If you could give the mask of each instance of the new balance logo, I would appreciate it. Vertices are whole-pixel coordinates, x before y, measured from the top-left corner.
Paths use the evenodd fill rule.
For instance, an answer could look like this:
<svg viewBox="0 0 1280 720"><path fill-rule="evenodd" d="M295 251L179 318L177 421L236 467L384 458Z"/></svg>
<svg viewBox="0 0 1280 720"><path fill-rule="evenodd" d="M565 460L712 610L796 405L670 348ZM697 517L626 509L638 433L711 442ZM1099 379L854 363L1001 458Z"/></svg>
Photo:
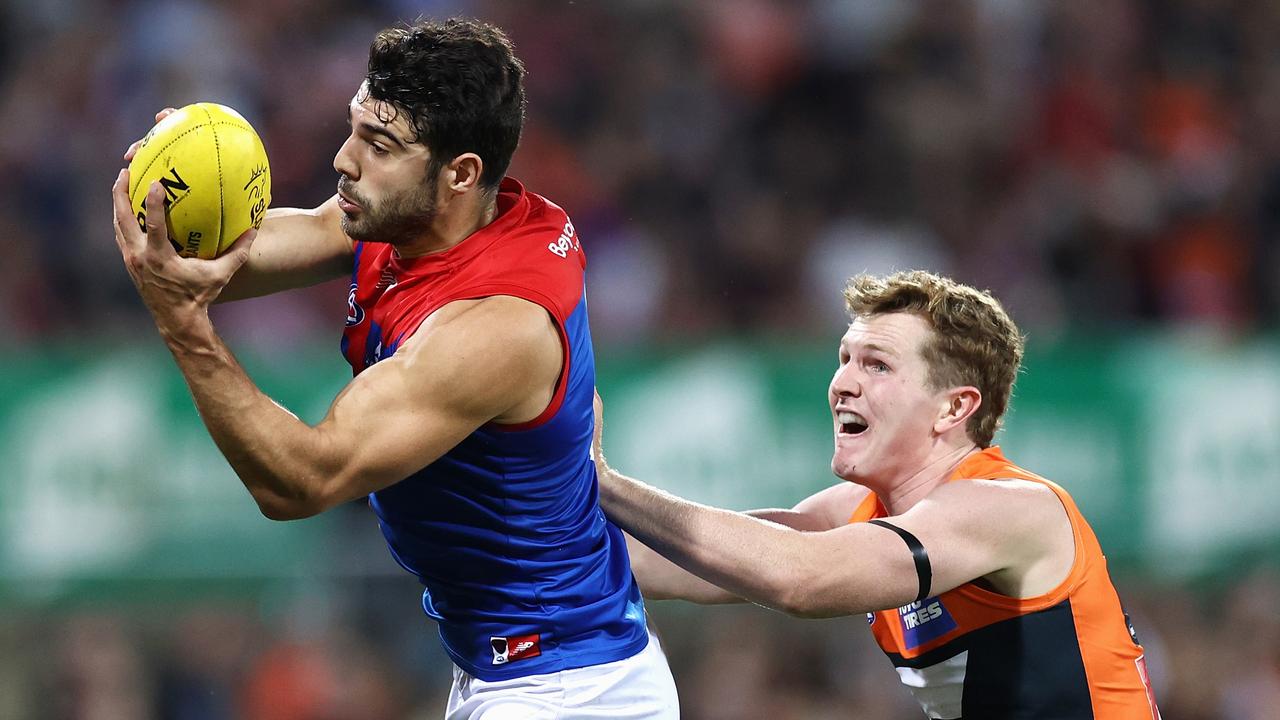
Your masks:
<svg viewBox="0 0 1280 720"><path fill-rule="evenodd" d="M493 665L500 665L520 660L539 656L541 654L540 647L540 634L505 637L491 637L490 641L493 654Z"/></svg>

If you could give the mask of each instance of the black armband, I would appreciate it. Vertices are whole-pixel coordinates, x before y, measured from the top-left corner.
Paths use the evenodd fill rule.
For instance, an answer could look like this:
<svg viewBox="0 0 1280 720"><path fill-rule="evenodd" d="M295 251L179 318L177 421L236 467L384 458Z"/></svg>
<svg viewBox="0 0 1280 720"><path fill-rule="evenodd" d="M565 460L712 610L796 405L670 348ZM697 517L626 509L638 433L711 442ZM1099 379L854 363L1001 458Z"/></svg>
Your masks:
<svg viewBox="0 0 1280 720"><path fill-rule="evenodd" d="M905 542L912 554L919 583L919 594L915 601L920 602L929 596L932 578L931 566L927 552L918 539L911 533L884 520L874 519L867 523L890 529L899 535Z"/></svg>

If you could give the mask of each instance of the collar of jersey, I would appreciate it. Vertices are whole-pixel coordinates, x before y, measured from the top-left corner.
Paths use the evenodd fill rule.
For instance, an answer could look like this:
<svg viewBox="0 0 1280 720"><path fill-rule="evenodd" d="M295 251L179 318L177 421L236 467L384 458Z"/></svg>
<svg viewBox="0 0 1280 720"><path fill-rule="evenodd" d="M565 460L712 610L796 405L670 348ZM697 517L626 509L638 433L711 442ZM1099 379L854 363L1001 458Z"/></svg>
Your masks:
<svg viewBox="0 0 1280 720"><path fill-rule="evenodd" d="M956 467L947 480L967 479L978 477L986 477L990 475L989 470L994 467L999 468L1007 467L1012 464L1005 458L1000 447L994 445L970 454ZM994 477L1004 477L997 473Z"/></svg>

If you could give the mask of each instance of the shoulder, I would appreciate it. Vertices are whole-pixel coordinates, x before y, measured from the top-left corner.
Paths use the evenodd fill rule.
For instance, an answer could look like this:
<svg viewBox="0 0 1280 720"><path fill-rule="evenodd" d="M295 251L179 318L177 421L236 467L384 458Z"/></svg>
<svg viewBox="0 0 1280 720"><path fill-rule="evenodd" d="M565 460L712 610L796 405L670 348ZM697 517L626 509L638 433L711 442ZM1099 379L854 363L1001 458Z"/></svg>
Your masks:
<svg viewBox="0 0 1280 720"><path fill-rule="evenodd" d="M567 317L582 299L584 287L585 258L575 228L561 211L556 218L543 218L537 221L526 220L521 226L507 228L502 237L491 245L461 280L469 290L493 294L507 293L530 299L549 308L559 317Z"/></svg>
<svg viewBox="0 0 1280 720"><path fill-rule="evenodd" d="M1037 597L1058 587L1070 574L1077 561L1075 521L1067 498L1062 497L1046 482L1022 478L990 479L953 481L937 489L920 505L934 504L934 515L919 518L945 528L942 540L949 544L970 547L979 558L985 552L988 560L986 572L976 571L996 592L1013 597Z"/></svg>
<svg viewBox="0 0 1280 720"><path fill-rule="evenodd" d="M1056 493L1045 483L1022 478L978 478L970 479L952 480L937 487L929 496L932 500L943 500L957 502L995 503L995 505L1006 505L1006 503L1038 505L1050 502L1059 503Z"/></svg>
<svg viewBox="0 0 1280 720"><path fill-rule="evenodd" d="M422 345L430 343L448 345L461 341L467 344L505 348L510 352L517 352L548 337L558 337L547 310L536 302L509 295L494 295L480 298L457 300L447 303L426 317L405 346Z"/></svg>
<svg viewBox="0 0 1280 720"><path fill-rule="evenodd" d="M936 509L947 508L961 515L976 514L974 519L1009 514L1001 519L1006 524L1034 524L1050 513L1062 515L1062 503L1056 494L1046 483L1018 478L995 478L991 479L969 479L946 482L929 494L921 504Z"/></svg>
<svg viewBox="0 0 1280 720"><path fill-rule="evenodd" d="M1064 531L1069 538L1071 532L1071 520L1062 502L1050 487L1043 483L1019 478L959 480L945 483L901 516L915 526L929 526L940 530L945 542L974 543L977 547L988 547L1017 566L1016 558L1034 561L1053 548Z"/></svg>
<svg viewBox="0 0 1280 720"><path fill-rule="evenodd" d="M561 260L582 259L580 243L576 229L566 210L550 200L538 194L524 189L518 182L509 178L520 190L518 204L518 222L514 223L512 233L527 238L529 248L541 255L544 260L557 259ZM574 266L581 263L568 263ZM551 267L560 267L553 263Z"/></svg>
<svg viewBox="0 0 1280 720"><path fill-rule="evenodd" d="M534 303L510 296L492 296L473 300L461 300L448 303L427 317L392 357L377 364L397 367L411 390L450 399L451 404L469 407L478 406L497 414L532 388L538 388L558 371L560 360L559 336L547 311Z"/></svg>

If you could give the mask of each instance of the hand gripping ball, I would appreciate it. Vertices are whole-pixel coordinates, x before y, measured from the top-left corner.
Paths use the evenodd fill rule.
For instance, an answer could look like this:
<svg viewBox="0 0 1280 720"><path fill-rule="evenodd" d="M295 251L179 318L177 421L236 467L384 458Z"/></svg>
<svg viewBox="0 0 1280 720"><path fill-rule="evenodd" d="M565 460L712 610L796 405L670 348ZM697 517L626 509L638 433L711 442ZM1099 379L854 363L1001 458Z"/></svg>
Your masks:
<svg viewBox="0 0 1280 720"><path fill-rule="evenodd" d="M180 108L155 125L142 140L129 166L129 198L140 226L145 230L146 215L145 198L151 184L159 180L164 190L164 205L170 241L182 256L210 259L220 254L249 228L259 228L272 198L268 158L257 132L238 112L220 104L202 102Z"/></svg>

